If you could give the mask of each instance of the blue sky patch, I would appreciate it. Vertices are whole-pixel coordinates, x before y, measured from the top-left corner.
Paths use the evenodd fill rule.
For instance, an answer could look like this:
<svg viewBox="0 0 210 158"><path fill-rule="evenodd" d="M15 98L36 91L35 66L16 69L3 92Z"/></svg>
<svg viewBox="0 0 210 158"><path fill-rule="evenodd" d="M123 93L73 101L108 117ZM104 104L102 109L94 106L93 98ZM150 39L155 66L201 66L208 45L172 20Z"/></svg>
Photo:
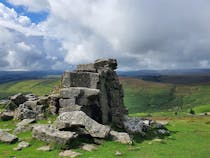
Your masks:
<svg viewBox="0 0 210 158"><path fill-rule="evenodd" d="M41 22L46 20L48 16L48 12L47 11L35 12L37 13L33 12L28 12L26 7L21 5L22 6L16 6L11 4L5 0L0 0L1 4L2 3L7 7L11 9L12 8L20 15L27 16L33 23L37 24Z"/></svg>

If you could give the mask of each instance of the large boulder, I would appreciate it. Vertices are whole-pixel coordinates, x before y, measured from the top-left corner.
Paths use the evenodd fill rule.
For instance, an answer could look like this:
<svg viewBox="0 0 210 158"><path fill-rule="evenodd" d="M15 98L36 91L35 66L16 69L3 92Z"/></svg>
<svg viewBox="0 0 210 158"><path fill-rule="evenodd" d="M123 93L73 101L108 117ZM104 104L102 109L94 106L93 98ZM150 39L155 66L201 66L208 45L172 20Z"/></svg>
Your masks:
<svg viewBox="0 0 210 158"><path fill-rule="evenodd" d="M15 95L10 97L11 102L12 101L17 105L23 104L23 103L28 100L26 98L23 94L19 93Z"/></svg>
<svg viewBox="0 0 210 158"><path fill-rule="evenodd" d="M110 127L100 124L85 114L84 112L80 111L76 111L72 112L65 112L58 116L58 117L54 123L54 127L60 130L66 130L70 129L70 130L74 128L84 128L87 132L89 134L93 137L100 138L104 138L109 134L110 128Z"/></svg>
<svg viewBox="0 0 210 158"><path fill-rule="evenodd" d="M0 131L0 141L6 143L11 143L9 144L17 142L18 140L17 136L11 134L7 132L2 130L1 128Z"/></svg>
<svg viewBox="0 0 210 158"><path fill-rule="evenodd" d="M57 129L50 127L52 126L46 125L35 125L33 128L32 134L34 138L36 138L42 141L44 141L50 143L54 143L62 145L69 145L67 144L71 143L72 139L76 138L77 136L78 135L74 132L66 131L60 131Z"/></svg>

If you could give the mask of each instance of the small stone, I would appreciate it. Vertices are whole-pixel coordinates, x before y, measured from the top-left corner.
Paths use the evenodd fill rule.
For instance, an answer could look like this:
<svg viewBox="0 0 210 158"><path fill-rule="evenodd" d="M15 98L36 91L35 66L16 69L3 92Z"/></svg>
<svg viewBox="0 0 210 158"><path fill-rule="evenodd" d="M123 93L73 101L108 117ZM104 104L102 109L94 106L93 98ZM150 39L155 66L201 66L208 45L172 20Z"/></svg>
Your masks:
<svg viewBox="0 0 210 158"><path fill-rule="evenodd" d="M90 151L96 150L96 146L92 144L83 144L82 147L83 150Z"/></svg>
<svg viewBox="0 0 210 158"><path fill-rule="evenodd" d="M11 134L7 132L2 130L1 128L0 130L0 141L6 143L10 143L11 144L17 142L18 140L17 136Z"/></svg>
<svg viewBox="0 0 210 158"><path fill-rule="evenodd" d="M123 144L132 144L132 141L129 135L128 134L128 133L123 132L111 131L110 134L111 138L115 141L119 142Z"/></svg>
<svg viewBox="0 0 210 158"><path fill-rule="evenodd" d="M120 151L116 151L115 154L117 156L122 156L122 153Z"/></svg>
<svg viewBox="0 0 210 158"><path fill-rule="evenodd" d="M18 151L16 150L23 150L21 149L26 148L30 146L31 145L27 142L23 141L19 143L18 146L13 149L14 150Z"/></svg>
<svg viewBox="0 0 210 158"><path fill-rule="evenodd" d="M39 148L37 148L37 150L42 151L51 151L52 150L50 146L43 146Z"/></svg>
<svg viewBox="0 0 210 158"><path fill-rule="evenodd" d="M157 142L162 142L162 139L155 138L157 139L153 139L152 141Z"/></svg>
<svg viewBox="0 0 210 158"><path fill-rule="evenodd" d="M72 158L82 155L81 153L70 150L66 150L61 152L60 151L59 156L64 157L68 157Z"/></svg>
<svg viewBox="0 0 210 158"><path fill-rule="evenodd" d="M164 129L161 129L157 130L158 134L163 135L169 135L170 133L168 130Z"/></svg>

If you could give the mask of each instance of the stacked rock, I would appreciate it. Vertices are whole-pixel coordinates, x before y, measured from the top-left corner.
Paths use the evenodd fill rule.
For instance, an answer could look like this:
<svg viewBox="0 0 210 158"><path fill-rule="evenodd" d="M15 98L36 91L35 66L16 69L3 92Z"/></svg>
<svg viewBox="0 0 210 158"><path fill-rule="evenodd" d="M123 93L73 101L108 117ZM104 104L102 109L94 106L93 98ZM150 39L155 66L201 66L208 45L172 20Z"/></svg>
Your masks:
<svg viewBox="0 0 210 158"><path fill-rule="evenodd" d="M124 115L127 115L127 111L124 105L123 98L123 91L122 86L115 71L117 67L117 61L114 59L100 59L91 64L86 64L78 65L76 70L72 72L64 72L62 79L62 88L60 92L59 106L60 105L59 113L66 112L76 111L80 110L86 113L90 117L100 123L104 124L108 124L112 123L113 124L121 127L123 122Z"/></svg>

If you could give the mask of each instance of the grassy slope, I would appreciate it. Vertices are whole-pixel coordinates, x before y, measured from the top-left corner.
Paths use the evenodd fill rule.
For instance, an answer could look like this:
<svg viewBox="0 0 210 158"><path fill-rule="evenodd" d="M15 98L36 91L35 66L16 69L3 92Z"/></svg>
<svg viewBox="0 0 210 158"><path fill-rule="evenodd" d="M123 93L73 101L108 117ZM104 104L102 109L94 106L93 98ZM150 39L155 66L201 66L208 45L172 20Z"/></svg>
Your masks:
<svg viewBox="0 0 210 158"><path fill-rule="evenodd" d="M59 80L59 79L54 78L56 79L46 79L28 80L16 82L12 82L1 84L0 85L0 99L3 98L5 98L9 96L20 92L23 93L33 93L37 95L42 95L49 94L50 90L51 92L53 88L54 87L58 86L60 81Z"/></svg>
<svg viewBox="0 0 210 158"><path fill-rule="evenodd" d="M171 111L186 111L196 106L197 110L196 112L204 112L210 111L210 84L203 85L199 84L195 85L176 85L159 83L143 81L138 79L126 78L121 78L121 81L124 87L125 95L125 103L128 108L130 113L147 112ZM201 111L198 107L200 106L205 107Z"/></svg>

